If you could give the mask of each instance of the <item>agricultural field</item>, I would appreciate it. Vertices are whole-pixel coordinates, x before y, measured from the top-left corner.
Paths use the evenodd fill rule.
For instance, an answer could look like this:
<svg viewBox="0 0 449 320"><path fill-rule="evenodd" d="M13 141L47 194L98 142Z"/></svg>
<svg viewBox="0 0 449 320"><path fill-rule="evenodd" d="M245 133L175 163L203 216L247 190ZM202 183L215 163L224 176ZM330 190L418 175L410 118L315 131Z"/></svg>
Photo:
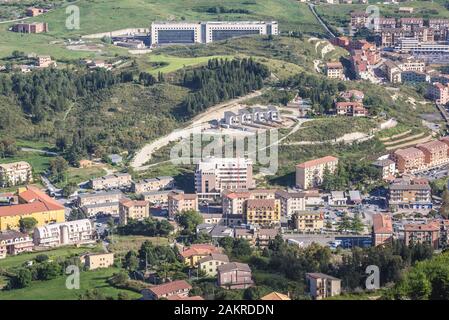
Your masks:
<svg viewBox="0 0 449 320"><path fill-rule="evenodd" d="M141 295L133 291L115 288L108 284L107 280L115 273L119 272L122 269L114 268L109 268L83 272L80 275L80 289L74 289L70 290L66 288L66 276L60 276L54 279L46 281L34 281L29 287L22 289L17 289L9 291L0 291L0 300L78 300L79 296L89 289L96 289L106 296L110 296L116 299L120 292L126 292L131 299L136 299L142 296Z"/></svg>

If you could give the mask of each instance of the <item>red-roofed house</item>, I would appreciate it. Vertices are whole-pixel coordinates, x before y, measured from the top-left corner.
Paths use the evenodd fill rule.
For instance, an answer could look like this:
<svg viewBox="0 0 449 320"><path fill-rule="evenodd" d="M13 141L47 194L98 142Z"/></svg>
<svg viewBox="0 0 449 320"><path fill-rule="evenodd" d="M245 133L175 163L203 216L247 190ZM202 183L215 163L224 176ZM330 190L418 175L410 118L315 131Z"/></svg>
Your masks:
<svg viewBox="0 0 449 320"><path fill-rule="evenodd" d="M192 244L191 246L185 249L181 252L180 251L180 255L184 261L185 264L191 266L189 267L193 267L197 266L199 260L214 253L222 253L222 249L210 244Z"/></svg>
<svg viewBox="0 0 449 320"><path fill-rule="evenodd" d="M393 229L391 216L383 214L373 214L373 240L374 246L382 245L392 241L393 233Z"/></svg>
<svg viewBox="0 0 449 320"><path fill-rule="evenodd" d="M351 116L355 117L362 116L366 116L368 113L367 109L363 107L363 104L359 102L352 102L348 101L350 102L336 102L335 104L336 110L336 114L339 115Z"/></svg>
<svg viewBox="0 0 449 320"><path fill-rule="evenodd" d="M192 287L189 283L184 280L178 280L169 282L146 289L142 290L143 300L157 300L163 298L169 299L169 297L175 296L178 297L173 300L178 300L181 298L187 298L190 291Z"/></svg>

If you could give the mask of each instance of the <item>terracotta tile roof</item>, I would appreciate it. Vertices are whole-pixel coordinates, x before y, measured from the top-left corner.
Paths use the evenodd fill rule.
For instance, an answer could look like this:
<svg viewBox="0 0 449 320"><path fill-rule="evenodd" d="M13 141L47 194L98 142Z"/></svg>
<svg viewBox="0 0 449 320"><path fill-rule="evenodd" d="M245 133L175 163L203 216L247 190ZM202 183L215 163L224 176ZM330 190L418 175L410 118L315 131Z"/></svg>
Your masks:
<svg viewBox="0 0 449 320"><path fill-rule="evenodd" d="M260 300L291 300L288 296L281 293L276 292L272 292L260 298Z"/></svg>
<svg viewBox="0 0 449 320"><path fill-rule="evenodd" d="M149 288L149 290L153 292L156 296L160 297L167 294L174 293L178 292L178 291L187 289L189 290L193 288L190 284L183 280L177 280L170 282L166 283Z"/></svg>
<svg viewBox="0 0 449 320"><path fill-rule="evenodd" d="M323 164L330 162L338 161L338 158L331 156L326 156L321 158L315 159L298 164L296 167L302 168L306 168Z"/></svg>
<svg viewBox="0 0 449 320"><path fill-rule="evenodd" d="M426 150L430 152L431 152L443 149L448 149L448 145L441 141L435 140L436 141L432 141L425 143L417 145L417 148Z"/></svg>
<svg viewBox="0 0 449 320"><path fill-rule="evenodd" d="M180 255L184 258L188 258L195 255L209 255L213 253L221 253L222 251L221 249L212 245L208 244L193 244L188 248L180 253Z"/></svg>
<svg viewBox="0 0 449 320"><path fill-rule="evenodd" d="M373 217L373 230L375 234L391 234L393 233L392 220L390 216L388 215L378 214L374 214Z"/></svg>
<svg viewBox="0 0 449 320"><path fill-rule="evenodd" d="M177 295L174 295L167 297L167 300L203 300L205 299L200 296L192 296L184 297Z"/></svg>
<svg viewBox="0 0 449 320"><path fill-rule="evenodd" d="M219 261L228 262L229 262L229 258L226 254L212 253L212 254L203 258L198 261L198 263L202 263L215 260Z"/></svg>
<svg viewBox="0 0 449 320"><path fill-rule="evenodd" d="M19 193L19 198L28 203L38 200L45 202L50 206L54 208L53 210L65 209L64 208L64 206L52 198L42 191L35 187L31 186L27 186L26 188L27 190L23 192Z"/></svg>
<svg viewBox="0 0 449 320"><path fill-rule="evenodd" d="M251 272L251 270L248 264L240 263L236 262L232 262L230 263L224 264L217 267L217 271L220 272L227 272L235 270L250 272Z"/></svg>
<svg viewBox="0 0 449 320"><path fill-rule="evenodd" d="M327 68L332 69L343 69L343 65L339 62L330 62L326 64Z"/></svg>
<svg viewBox="0 0 449 320"><path fill-rule="evenodd" d="M119 201L122 205L127 207L130 208L134 206L145 206L149 204L149 202L148 201L140 200L132 200L125 198L124 199L120 199L120 201Z"/></svg>
<svg viewBox="0 0 449 320"><path fill-rule="evenodd" d="M406 159L408 159L418 157L425 157L423 151L414 147L410 147L410 148L396 150L394 153L396 156L400 156Z"/></svg>
<svg viewBox="0 0 449 320"><path fill-rule="evenodd" d="M423 224L410 224L404 225L404 231L408 232L423 231L439 231L440 229L438 225L434 223L430 222L431 223Z"/></svg>
<svg viewBox="0 0 449 320"><path fill-rule="evenodd" d="M247 200L247 207L248 209L252 209L265 208L273 210L276 208L276 204L275 199L251 199Z"/></svg>

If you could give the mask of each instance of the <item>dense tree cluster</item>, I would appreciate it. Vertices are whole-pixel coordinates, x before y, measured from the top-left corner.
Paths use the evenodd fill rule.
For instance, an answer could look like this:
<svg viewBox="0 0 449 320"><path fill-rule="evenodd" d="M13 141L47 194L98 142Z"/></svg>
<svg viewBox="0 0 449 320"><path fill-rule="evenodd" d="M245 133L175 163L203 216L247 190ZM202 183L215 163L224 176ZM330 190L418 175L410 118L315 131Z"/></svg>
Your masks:
<svg viewBox="0 0 449 320"><path fill-rule="evenodd" d="M186 115L194 115L219 102L247 94L253 90L261 89L263 85L263 79L269 75L269 71L267 67L250 59L235 60L211 59L206 66L186 72L183 79L183 85L195 91L188 95L182 105L182 109Z"/></svg>
<svg viewBox="0 0 449 320"><path fill-rule="evenodd" d="M403 270L416 262L428 259L432 257L433 250L430 246L419 244L411 246L406 246L403 241L396 240L391 245L366 248L353 247L351 256L343 255L342 264L338 266L334 273L342 279L342 287L349 290L360 288L365 288L365 281L367 277L366 268L370 265L374 265L380 268L380 285L383 286L388 283L400 281Z"/></svg>
<svg viewBox="0 0 449 320"><path fill-rule="evenodd" d="M72 102L78 98L86 95L122 82L129 82L134 79L127 74L123 73L117 74L101 69L90 72L63 70L50 68L27 74L15 73L11 75L4 75L0 76L0 94L6 96L15 95L25 113L29 114L34 122L39 122L55 112L59 112L67 109Z"/></svg>
<svg viewBox="0 0 449 320"><path fill-rule="evenodd" d="M159 236L163 237L169 235L173 230L173 226L166 220L158 220L151 218L146 218L140 221L139 220L129 219L127 224L117 228L117 232L122 235L133 235L152 236L150 237Z"/></svg>
<svg viewBox="0 0 449 320"><path fill-rule="evenodd" d="M340 91L346 90L346 86L342 83L338 83L319 76L303 73L298 74L298 75L291 77L286 80L281 82L281 87L293 87L298 88L298 94L303 98L310 100L315 111L319 113L329 112L333 106L333 97Z"/></svg>

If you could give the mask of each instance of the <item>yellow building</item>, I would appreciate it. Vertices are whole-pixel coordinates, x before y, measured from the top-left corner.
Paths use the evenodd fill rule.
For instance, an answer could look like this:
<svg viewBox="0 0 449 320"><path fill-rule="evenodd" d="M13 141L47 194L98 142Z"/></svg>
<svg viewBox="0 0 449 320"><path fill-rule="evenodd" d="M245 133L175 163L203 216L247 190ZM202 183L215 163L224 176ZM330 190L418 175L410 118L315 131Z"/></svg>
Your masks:
<svg viewBox="0 0 449 320"><path fill-rule="evenodd" d="M112 253L101 253L99 254L90 254L85 257L85 265L89 270L93 270L101 268L108 268L114 265L114 254Z"/></svg>
<svg viewBox="0 0 449 320"><path fill-rule="evenodd" d="M244 215L244 219L246 223L251 224L265 225L266 226L272 225L276 225L280 223L280 215L281 209L280 200L276 199L248 199L246 207L246 211Z"/></svg>
<svg viewBox="0 0 449 320"><path fill-rule="evenodd" d="M214 253L221 253L222 251L221 249L210 244L192 244L190 247L186 248L180 252L180 256L181 256L185 264L191 267L196 267L201 259L210 255Z"/></svg>
<svg viewBox="0 0 449 320"><path fill-rule="evenodd" d="M51 223L60 222L65 222L64 206L59 203L35 187L28 186L25 188L20 188L17 192L19 203L20 204L0 207L0 232L9 229L18 229L20 220L23 218L32 218L36 219L38 227Z"/></svg>
<svg viewBox="0 0 449 320"><path fill-rule="evenodd" d="M302 211L294 214L294 219L295 229L302 232L318 232L322 230L324 226L324 217L322 212Z"/></svg>

